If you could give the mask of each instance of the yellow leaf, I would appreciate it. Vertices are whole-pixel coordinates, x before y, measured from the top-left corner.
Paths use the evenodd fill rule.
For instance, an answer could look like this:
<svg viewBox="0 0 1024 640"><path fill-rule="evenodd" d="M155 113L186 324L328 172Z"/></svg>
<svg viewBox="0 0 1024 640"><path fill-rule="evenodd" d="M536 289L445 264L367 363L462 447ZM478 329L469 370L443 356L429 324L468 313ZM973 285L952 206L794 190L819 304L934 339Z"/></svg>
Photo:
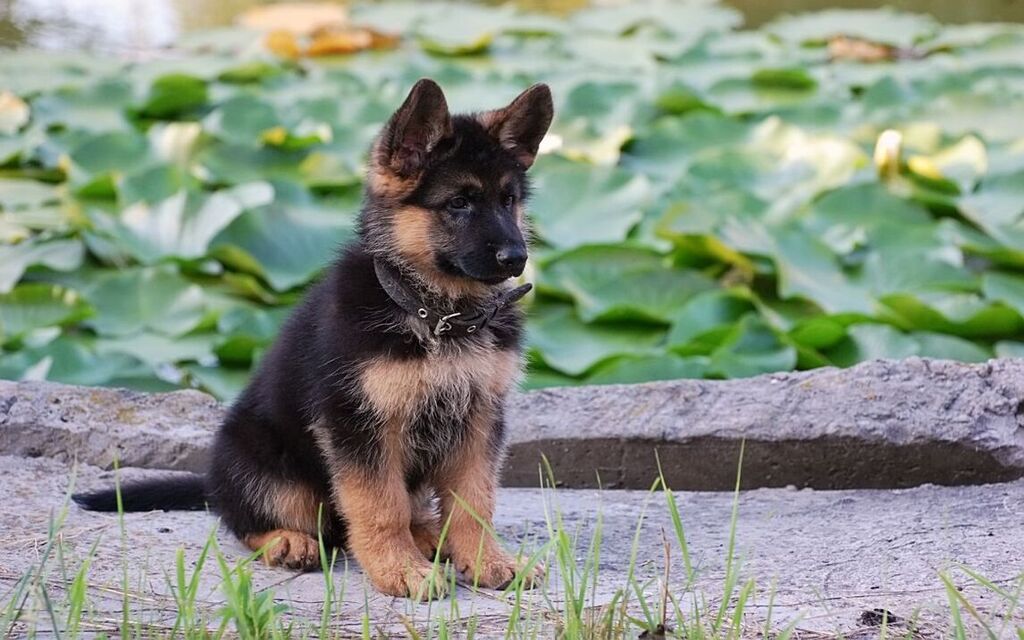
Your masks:
<svg viewBox="0 0 1024 640"><path fill-rule="evenodd" d="M296 38L294 34L286 30L277 30L267 34L265 41L265 46L272 52L279 56L291 59L298 58L302 53Z"/></svg>
<svg viewBox="0 0 1024 640"><path fill-rule="evenodd" d="M358 27L349 27L345 28L328 28L319 30L314 34L306 51L307 56L319 56L349 54L368 49L379 49L392 48L398 44L399 36L383 33L370 28Z"/></svg>
<svg viewBox="0 0 1024 640"><path fill-rule="evenodd" d="M253 7L242 14L238 21L242 26L261 31L284 31L297 35L307 36L322 28L347 24L348 17L347 11L343 5L325 2L320 3L286 2Z"/></svg>
<svg viewBox="0 0 1024 640"><path fill-rule="evenodd" d="M930 159L923 156L916 155L910 157L907 161L907 166L913 173L926 178L934 180L942 180L944 177L938 166Z"/></svg>
<svg viewBox="0 0 1024 640"><path fill-rule="evenodd" d="M278 126L262 131L261 140L266 143L275 146L279 146L284 143L287 137L287 130L282 126Z"/></svg>

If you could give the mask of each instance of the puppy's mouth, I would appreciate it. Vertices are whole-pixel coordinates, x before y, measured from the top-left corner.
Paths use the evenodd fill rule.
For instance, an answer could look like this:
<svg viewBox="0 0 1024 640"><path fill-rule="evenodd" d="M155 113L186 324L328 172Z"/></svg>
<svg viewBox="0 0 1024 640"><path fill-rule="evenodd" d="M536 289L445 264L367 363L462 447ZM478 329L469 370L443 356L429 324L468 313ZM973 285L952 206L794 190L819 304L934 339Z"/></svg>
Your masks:
<svg viewBox="0 0 1024 640"><path fill-rule="evenodd" d="M452 259L446 256L439 256L438 261L440 268L451 275L469 278L488 285L497 285L513 277L518 277L521 273L517 273L498 271L494 271L480 272L467 265L463 265L456 259Z"/></svg>

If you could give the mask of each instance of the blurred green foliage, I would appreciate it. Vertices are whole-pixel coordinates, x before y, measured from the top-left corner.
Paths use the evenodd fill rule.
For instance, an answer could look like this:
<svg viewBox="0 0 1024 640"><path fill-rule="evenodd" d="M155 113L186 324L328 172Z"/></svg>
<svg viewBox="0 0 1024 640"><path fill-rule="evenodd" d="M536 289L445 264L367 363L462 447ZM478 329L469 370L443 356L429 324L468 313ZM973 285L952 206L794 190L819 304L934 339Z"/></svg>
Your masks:
<svg viewBox="0 0 1024 640"><path fill-rule="evenodd" d="M198 34L148 61L131 64L82 54L19 51L0 57L0 198L0 376L151 389L197 386L229 399L238 390L301 292L353 233L366 147L415 79L426 75L442 82L454 110L494 108L534 81L547 81L555 91L557 115L545 153L532 171L537 191L531 209L538 240L532 265L539 292L529 304L530 386L624 382L683 377L732 377L914 354L972 361L1024 352L1024 27L998 24L942 26L927 17L886 11L830 11L780 19L754 31L739 30L739 14L714 2L695 0L586 9L564 20L502 8L419 3L360 6L353 21L406 35L398 50L282 62L261 47L258 35L235 29ZM881 131L899 130L902 141L883 157L884 181L870 157ZM869 63L862 47L885 57Z"/></svg>

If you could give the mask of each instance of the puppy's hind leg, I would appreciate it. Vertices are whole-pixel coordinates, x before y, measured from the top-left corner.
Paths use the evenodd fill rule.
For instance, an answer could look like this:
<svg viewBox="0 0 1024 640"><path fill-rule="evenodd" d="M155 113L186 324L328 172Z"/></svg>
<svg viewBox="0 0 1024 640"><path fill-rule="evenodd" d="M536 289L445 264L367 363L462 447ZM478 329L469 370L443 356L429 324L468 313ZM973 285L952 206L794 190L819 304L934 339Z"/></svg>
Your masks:
<svg viewBox="0 0 1024 640"><path fill-rule="evenodd" d="M318 513L320 509L320 500L311 488L292 483L266 487L262 506L266 512L267 520L276 524L275 528L260 532L249 533L243 537L243 542L253 551L263 551L263 561L270 566L280 566L305 571L321 568L318 533Z"/></svg>
<svg viewBox="0 0 1024 640"><path fill-rule="evenodd" d="M214 459L222 462L211 466L208 482L211 500L225 525L252 551L262 551L262 560L270 565L302 570L316 569L320 566L318 535L322 521L325 540L334 531L336 519L326 495L326 485L319 489L313 482L297 478L291 460L264 455L252 442L260 442L255 434L226 429L218 437L214 450ZM237 422L227 426L237 428Z"/></svg>

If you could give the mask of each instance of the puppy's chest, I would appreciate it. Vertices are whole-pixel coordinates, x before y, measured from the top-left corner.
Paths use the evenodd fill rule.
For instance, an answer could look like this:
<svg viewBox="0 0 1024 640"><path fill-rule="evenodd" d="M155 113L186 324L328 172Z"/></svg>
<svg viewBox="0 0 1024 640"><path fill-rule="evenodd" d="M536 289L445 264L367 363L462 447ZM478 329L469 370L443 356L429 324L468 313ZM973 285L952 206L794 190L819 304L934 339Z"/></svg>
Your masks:
<svg viewBox="0 0 1024 640"><path fill-rule="evenodd" d="M407 429L422 423L465 421L480 407L491 406L500 401L518 380L521 369L520 357L518 353L489 346L477 346L428 354L421 357L398 359L380 356L364 364L360 378L360 389L365 406L382 421L395 427Z"/></svg>

